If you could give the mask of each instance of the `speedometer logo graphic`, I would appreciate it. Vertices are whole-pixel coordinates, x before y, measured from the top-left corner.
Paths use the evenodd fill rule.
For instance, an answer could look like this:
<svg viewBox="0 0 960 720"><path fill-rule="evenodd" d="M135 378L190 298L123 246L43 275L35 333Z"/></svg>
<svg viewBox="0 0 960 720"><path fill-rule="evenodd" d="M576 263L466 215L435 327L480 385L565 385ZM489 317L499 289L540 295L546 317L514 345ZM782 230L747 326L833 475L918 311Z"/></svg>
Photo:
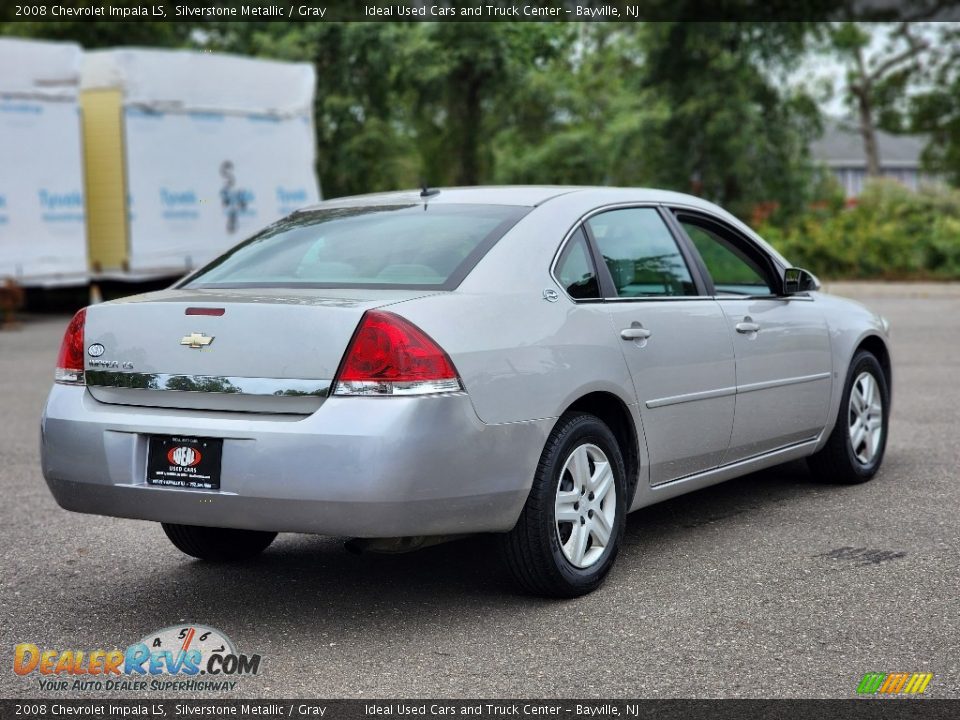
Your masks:
<svg viewBox="0 0 960 720"><path fill-rule="evenodd" d="M231 640L224 634L215 628L198 624L170 626L145 636L141 641L152 651L160 650L181 651L200 650L204 658L214 653L236 655L235 648Z"/></svg>

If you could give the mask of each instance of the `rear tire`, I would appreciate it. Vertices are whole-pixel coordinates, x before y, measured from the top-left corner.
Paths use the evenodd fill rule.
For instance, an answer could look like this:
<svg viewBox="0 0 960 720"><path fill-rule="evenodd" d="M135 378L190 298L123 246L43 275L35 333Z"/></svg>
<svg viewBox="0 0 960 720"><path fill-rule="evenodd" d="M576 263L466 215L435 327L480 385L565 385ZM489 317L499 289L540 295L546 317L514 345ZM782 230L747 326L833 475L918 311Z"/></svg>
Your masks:
<svg viewBox="0 0 960 720"><path fill-rule="evenodd" d="M195 526L166 523L161 523L164 531L173 545L186 554L199 559L214 562L229 562L247 560L259 554L271 544L278 533L272 532Z"/></svg>
<svg viewBox="0 0 960 720"><path fill-rule="evenodd" d="M626 509L626 474L621 452L612 431L598 418L587 413L572 413L561 418L548 439L535 475L529 496L516 526L500 540L507 568L518 584L526 591L536 595L555 598L570 598L585 595L600 586L615 561L624 532Z"/></svg>
<svg viewBox="0 0 960 720"><path fill-rule="evenodd" d="M815 478L821 482L839 484L857 484L869 481L878 471L883 459L888 432L889 408L889 392L885 375L880 364L874 355L866 351L859 351L850 364L835 425L825 446L806 460Z"/></svg>

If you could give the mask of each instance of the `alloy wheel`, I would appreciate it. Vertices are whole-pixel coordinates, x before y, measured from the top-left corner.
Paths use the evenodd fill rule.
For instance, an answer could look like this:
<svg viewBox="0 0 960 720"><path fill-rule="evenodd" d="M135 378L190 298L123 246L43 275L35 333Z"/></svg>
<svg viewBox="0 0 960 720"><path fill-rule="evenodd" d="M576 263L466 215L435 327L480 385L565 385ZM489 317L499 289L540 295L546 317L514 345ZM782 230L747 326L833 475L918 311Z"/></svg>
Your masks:
<svg viewBox="0 0 960 720"><path fill-rule="evenodd" d="M556 532L563 554L570 563L578 568L588 568L599 561L611 540L616 517L617 491L612 468L606 455L598 446L587 443L578 446L573 450L565 462L558 481L555 503Z"/></svg>
<svg viewBox="0 0 960 720"><path fill-rule="evenodd" d="M857 377L852 386L849 399L848 426L850 441L855 456L861 464L868 465L873 461L880 449L883 430L883 408L881 392L874 376L869 372L862 372Z"/></svg>

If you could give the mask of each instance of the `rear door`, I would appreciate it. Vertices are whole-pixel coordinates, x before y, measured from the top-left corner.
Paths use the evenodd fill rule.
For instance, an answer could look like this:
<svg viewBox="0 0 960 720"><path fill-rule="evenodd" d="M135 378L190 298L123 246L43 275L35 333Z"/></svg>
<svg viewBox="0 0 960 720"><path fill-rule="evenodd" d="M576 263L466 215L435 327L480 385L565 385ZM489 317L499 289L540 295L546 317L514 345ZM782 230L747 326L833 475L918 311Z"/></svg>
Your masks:
<svg viewBox="0 0 960 720"><path fill-rule="evenodd" d="M703 295L695 271L691 271L691 256L678 245L658 207L625 207L600 211L585 221L584 228L591 241L596 262L600 269L601 289L636 390L646 439L650 466L650 483L656 485L717 467L728 447L734 412L735 376L733 346L722 310L714 300Z"/></svg>
<svg viewBox="0 0 960 720"><path fill-rule="evenodd" d="M722 309L736 358L736 410L729 450L722 462L726 464L815 438L826 424L832 381L832 357L827 324L814 295L776 296L779 285L776 265L762 249L730 225L716 218L699 213L679 211L677 219L696 250L713 286L714 297Z"/></svg>

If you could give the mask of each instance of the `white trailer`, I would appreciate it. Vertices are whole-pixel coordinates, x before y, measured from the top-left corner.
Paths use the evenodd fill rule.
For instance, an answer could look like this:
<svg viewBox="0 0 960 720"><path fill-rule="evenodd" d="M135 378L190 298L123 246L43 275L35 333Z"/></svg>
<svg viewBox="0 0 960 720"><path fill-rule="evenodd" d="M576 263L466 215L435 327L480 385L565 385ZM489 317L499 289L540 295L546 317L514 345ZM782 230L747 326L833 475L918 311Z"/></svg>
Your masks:
<svg viewBox="0 0 960 720"><path fill-rule="evenodd" d="M45 42L0 38L0 284L8 277L22 285L38 287L86 284L88 276L80 118L78 95L82 49L74 43Z"/></svg>
<svg viewBox="0 0 960 720"><path fill-rule="evenodd" d="M135 49L117 49L85 53L81 81L88 174L88 205L91 267L96 278L135 280L180 274L203 264L227 248L297 208L318 201L313 114L315 79L313 66L202 52Z"/></svg>

